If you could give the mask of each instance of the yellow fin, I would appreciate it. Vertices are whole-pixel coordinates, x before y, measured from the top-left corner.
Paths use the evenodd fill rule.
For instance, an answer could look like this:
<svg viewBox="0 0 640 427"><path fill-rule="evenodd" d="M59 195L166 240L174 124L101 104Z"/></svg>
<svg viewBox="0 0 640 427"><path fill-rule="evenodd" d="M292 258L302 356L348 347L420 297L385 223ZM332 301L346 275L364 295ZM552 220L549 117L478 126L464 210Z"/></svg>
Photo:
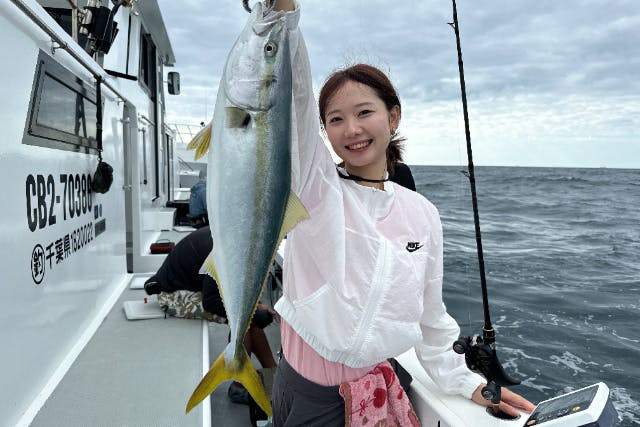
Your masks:
<svg viewBox="0 0 640 427"><path fill-rule="evenodd" d="M213 259L213 250L207 257L201 269L200 274L207 273L212 277L214 278L217 283L221 283L220 282L218 278Z"/></svg>
<svg viewBox="0 0 640 427"><path fill-rule="evenodd" d="M205 260L199 271L199 274L207 274L214 278L220 296L224 305L224 295L222 289L220 285L220 281L218 278L213 259L213 252L212 250Z"/></svg>
<svg viewBox="0 0 640 427"><path fill-rule="evenodd" d="M251 118L250 114L245 110L241 108L237 107L225 107L226 127L231 128L245 128L249 125Z"/></svg>
<svg viewBox="0 0 640 427"><path fill-rule="evenodd" d="M261 381L250 359L245 352L242 365L237 370L231 371L225 366L224 355L224 351L216 360L211 368L198 385L192 394L187 404L186 409L187 413L213 392L218 385L224 381L231 379L237 380L242 383L256 402L269 417L273 416L269 399L267 396Z"/></svg>
<svg viewBox="0 0 640 427"><path fill-rule="evenodd" d="M231 378L231 373L225 369L224 358L224 351L216 360L210 369L200 382L192 394L187 404L186 409L187 413L196 406L210 394L222 382Z"/></svg>
<svg viewBox="0 0 640 427"><path fill-rule="evenodd" d="M187 146L187 150L195 150L194 159L196 160L200 158L206 154L209 149L210 145L211 135L212 121L207 126L203 127L194 137Z"/></svg>
<svg viewBox="0 0 640 427"><path fill-rule="evenodd" d="M301 221L310 217L306 209L298 197L292 192L290 192L284 219L279 238L278 243L282 241L287 233L297 225Z"/></svg>
<svg viewBox="0 0 640 427"><path fill-rule="evenodd" d="M262 382L257 372L254 368L250 358L247 356L239 373L234 378L243 384L260 408L270 417L272 416L272 410L269 398L266 393Z"/></svg>

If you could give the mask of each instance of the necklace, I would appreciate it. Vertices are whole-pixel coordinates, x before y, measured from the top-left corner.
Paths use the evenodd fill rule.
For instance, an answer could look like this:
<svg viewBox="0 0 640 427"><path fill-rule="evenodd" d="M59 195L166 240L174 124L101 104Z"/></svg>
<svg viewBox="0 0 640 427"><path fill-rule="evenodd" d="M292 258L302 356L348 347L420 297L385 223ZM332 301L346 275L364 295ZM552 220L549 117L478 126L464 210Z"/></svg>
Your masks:
<svg viewBox="0 0 640 427"><path fill-rule="evenodd" d="M360 181L372 183L382 183L390 180L388 179L390 178L382 179L370 179L361 177L356 175L350 174L347 175L343 173L338 169L336 168L338 174L340 178L350 180L356 181Z"/></svg>

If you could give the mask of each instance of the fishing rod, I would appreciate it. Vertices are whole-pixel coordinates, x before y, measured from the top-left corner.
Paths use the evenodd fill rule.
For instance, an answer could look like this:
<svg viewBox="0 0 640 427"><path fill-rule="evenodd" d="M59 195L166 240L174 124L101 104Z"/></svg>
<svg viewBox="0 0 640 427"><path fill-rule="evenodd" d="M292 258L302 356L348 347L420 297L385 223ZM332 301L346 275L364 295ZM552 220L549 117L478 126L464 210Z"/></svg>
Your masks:
<svg viewBox="0 0 640 427"><path fill-rule="evenodd" d="M453 345L454 351L460 354L464 354L467 365L471 370L481 373L489 383L482 390L483 397L496 405L500 403L501 397L500 386L518 385L520 381L511 378L503 369L497 355L495 345L495 331L491 323L482 245L477 200L469 122L461 47L457 14L456 1L452 0L453 6L453 23L448 23L455 31L464 119L468 162L468 173L464 173L470 181L472 200L476 241L480 276L484 317L482 337L461 336Z"/></svg>

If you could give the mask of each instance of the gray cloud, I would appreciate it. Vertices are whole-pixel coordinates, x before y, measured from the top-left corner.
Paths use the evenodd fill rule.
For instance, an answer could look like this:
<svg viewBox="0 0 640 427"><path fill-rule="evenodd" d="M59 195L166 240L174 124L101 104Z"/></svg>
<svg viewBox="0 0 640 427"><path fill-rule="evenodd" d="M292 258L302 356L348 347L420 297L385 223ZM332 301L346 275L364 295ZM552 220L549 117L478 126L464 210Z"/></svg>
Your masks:
<svg viewBox="0 0 640 427"><path fill-rule="evenodd" d="M637 30L640 26L640 3L636 0L572 0L568 1L514 0L458 0L458 7L465 72L472 124L472 136L478 144L477 154L488 164L523 164L520 153L513 150L512 137L524 140L539 153L535 161L557 165L554 153L562 152L565 165L574 165L565 153L581 149L580 162L592 145L606 146L608 138L615 138L625 157L608 156L608 166L640 167L640 140L638 134L640 111L640 83L637 76L640 65L640 50ZM436 139L458 137L459 110L460 96L454 33L447 23L452 20L451 2L444 0L402 0L394 2L378 0L300 0L303 8L300 25L307 41L313 69L314 87L318 90L327 75L337 67L357 62L370 62L388 72L398 89L403 103L403 129L410 138L408 149L414 163L430 163L434 152L442 153L438 163L457 163L457 153L449 152L450 146L433 148ZM247 18L239 0L181 1L159 0L177 59L176 69L182 73L183 96L168 98L168 114L175 120L190 120L197 123L212 113L219 76L228 51ZM558 151L552 144L562 144L563 139L590 141L590 145L571 144Z"/></svg>

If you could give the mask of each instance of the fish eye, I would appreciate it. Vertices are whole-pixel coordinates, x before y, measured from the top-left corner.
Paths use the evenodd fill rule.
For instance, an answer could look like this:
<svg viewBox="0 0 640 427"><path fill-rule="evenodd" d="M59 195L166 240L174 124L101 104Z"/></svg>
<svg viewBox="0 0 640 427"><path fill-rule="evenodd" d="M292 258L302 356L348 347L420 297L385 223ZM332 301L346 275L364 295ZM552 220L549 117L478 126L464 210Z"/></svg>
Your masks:
<svg viewBox="0 0 640 427"><path fill-rule="evenodd" d="M273 56L276 54L277 50L277 44L273 42L269 42L265 45L264 49L265 55L269 56Z"/></svg>

